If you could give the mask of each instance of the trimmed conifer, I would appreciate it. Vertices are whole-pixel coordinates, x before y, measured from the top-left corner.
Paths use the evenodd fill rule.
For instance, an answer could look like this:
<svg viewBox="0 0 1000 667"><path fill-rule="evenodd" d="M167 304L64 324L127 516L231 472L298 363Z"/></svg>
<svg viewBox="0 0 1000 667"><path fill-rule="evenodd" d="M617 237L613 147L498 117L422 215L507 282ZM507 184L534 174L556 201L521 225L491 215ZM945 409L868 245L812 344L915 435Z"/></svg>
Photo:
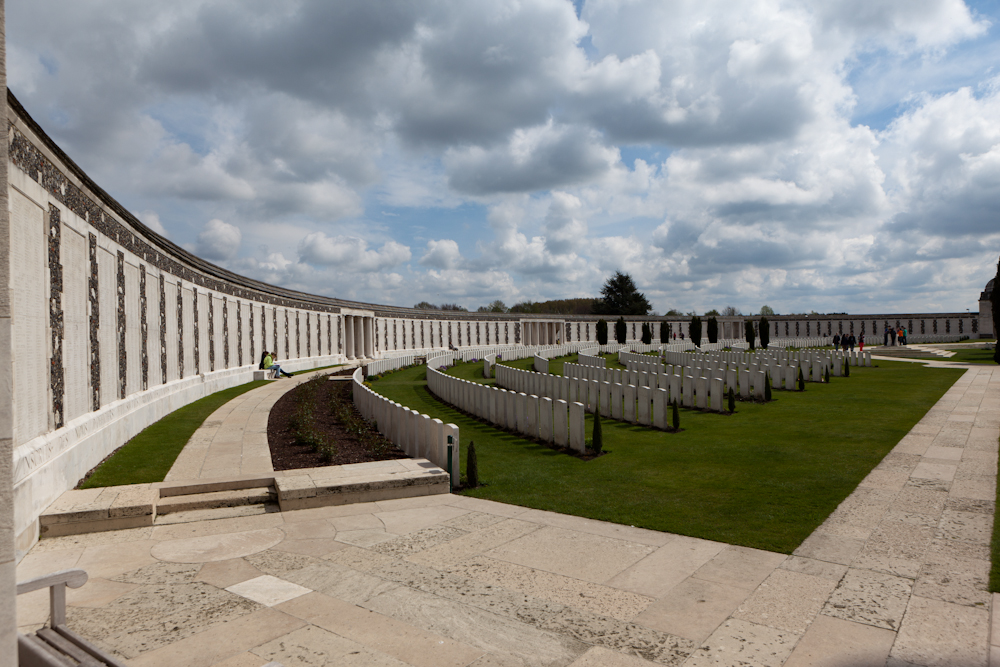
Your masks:
<svg viewBox="0 0 1000 667"><path fill-rule="evenodd" d="M601 454L603 447L603 439L600 410L594 412L594 422L592 436L592 449L595 454Z"/></svg>
<svg viewBox="0 0 1000 667"><path fill-rule="evenodd" d="M801 366L799 367L798 378L798 391L805 391L805 382Z"/></svg>
<svg viewBox="0 0 1000 667"><path fill-rule="evenodd" d="M735 413L735 398L733 389L730 386L728 393L728 409L730 413Z"/></svg>
<svg viewBox="0 0 1000 667"><path fill-rule="evenodd" d="M470 441L467 454L466 465L466 469L467 485L471 488L475 488L479 486L478 467L477 457L474 442Z"/></svg>
<svg viewBox="0 0 1000 667"><path fill-rule="evenodd" d="M825 368L825 374L824 379L825 383L829 383L830 379L829 368Z"/></svg>
<svg viewBox="0 0 1000 667"><path fill-rule="evenodd" d="M845 377L849 377L850 373L850 367L849 360L845 358L844 363L844 373L843 373Z"/></svg>
<svg viewBox="0 0 1000 667"><path fill-rule="evenodd" d="M765 373L765 380L764 397L765 401L772 401L771 383L769 373Z"/></svg>
<svg viewBox="0 0 1000 667"><path fill-rule="evenodd" d="M679 411L678 406L677 399L674 399L672 406L672 426L675 431L679 429L680 422L679 415Z"/></svg>

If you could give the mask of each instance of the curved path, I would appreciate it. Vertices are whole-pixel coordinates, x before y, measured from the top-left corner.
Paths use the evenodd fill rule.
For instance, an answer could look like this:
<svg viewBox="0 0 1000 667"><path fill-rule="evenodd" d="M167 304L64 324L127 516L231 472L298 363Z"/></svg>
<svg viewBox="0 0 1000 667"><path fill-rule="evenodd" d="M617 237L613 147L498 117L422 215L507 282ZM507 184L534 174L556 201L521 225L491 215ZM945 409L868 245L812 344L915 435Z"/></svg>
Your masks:
<svg viewBox="0 0 1000 667"><path fill-rule="evenodd" d="M1000 427L1000 367L971 367L833 514L791 556L448 494L313 509L42 540L18 566L19 579L65 567L84 567L93 577L86 587L69 592L69 627L127 658L131 666L258 667L273 659L288 665L360 665L488 667L502 665L605 667L740 665L799 667L806 665L987 666L1000 633L989 633L995 597L986 592ZM44 590L19 598L19 624L25 631L44 621L48 606ZM235 408L217 421L240 420Z"/></svg>
<svg viewBox="0 0 1000 667"><path fill-rule="evenodd" d="M251 476L274 473L267 438L267 424L271 408L283 395L297 386L319 375L331 373L335 369L325 369L295 375L289 379L279 379L245 393L227 402L210 415L191 437L165 478L164 482L174 482Z"/></svg>

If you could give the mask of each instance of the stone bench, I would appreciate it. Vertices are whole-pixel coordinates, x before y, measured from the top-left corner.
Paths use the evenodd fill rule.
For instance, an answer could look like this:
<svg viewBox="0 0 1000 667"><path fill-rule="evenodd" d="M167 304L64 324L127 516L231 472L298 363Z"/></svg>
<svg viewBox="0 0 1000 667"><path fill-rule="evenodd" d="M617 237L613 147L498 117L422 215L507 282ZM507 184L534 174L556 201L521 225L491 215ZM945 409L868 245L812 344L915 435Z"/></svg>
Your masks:
<svg viewBox="0 0 1000 667"><path fill-rule="evenodd" d="M253 381L267 380L271 380L276 379L274 371L266 370L254 370L253 373Z"/></svg>

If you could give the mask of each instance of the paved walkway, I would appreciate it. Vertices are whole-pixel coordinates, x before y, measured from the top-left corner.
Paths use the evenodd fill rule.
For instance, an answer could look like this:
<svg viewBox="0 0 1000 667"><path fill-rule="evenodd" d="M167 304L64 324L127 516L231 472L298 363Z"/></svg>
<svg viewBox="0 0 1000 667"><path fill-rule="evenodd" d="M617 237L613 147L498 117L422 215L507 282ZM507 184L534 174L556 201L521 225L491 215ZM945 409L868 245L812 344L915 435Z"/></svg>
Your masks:
<svg viewBox="0 0 1000 667"><path fill-rule="evenodd" d="M441 666L560 665L587 666L701 665L988 665L992 600L986 590L1000 422L1000 368L980 367L969 370L810 538L790 556L453 495L442 495L50 539L38 543L18 567L18 579L67 567L82 567L92 575L88 585L69 593L69 626L138 666L165 665L257 667L275 659L287 665L390 665ZM25 631L46 620L46 593L19 597L18 620Z"/></svg>
<svg viewBox="0 0 1000 667"><path fill-rule="evenodd" d="M275 380L232 399L212 413L192 436L163 481L170 482L189 481L273 473L267 437L267 424L271 408L286 392L316 376L331 373L331 368L296 375L292 378Z"/></svg>

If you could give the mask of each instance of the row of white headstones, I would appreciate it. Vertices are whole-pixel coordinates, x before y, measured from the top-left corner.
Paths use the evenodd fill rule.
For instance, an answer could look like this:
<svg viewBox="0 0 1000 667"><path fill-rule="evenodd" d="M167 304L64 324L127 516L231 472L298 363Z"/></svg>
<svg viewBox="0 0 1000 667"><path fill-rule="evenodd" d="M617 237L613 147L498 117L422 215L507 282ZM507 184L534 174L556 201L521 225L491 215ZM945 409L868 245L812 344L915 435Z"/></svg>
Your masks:
<svg viewBox="0 0 1000 667"><path fill-rule="evenodd" d="M582 403L586 411L615 419L663 428L669 423L668 412L673 401L684 407L724 411L724 397L730 388L742 398L764 399L767 380L774 389L796 389L800 368L806 381L821 382L828 370L835 376L842 376L844 365L871 365L870 353L864 354L825 350L765 351L753 353L721 352L702 354L664 352L662 359L622 351L618 357L627 370L602 368L596 365L565 364L562 376L520 370L505 366L495 366L498 386L517 392ZM663 360L676 362L664 365Z"/></svg>

